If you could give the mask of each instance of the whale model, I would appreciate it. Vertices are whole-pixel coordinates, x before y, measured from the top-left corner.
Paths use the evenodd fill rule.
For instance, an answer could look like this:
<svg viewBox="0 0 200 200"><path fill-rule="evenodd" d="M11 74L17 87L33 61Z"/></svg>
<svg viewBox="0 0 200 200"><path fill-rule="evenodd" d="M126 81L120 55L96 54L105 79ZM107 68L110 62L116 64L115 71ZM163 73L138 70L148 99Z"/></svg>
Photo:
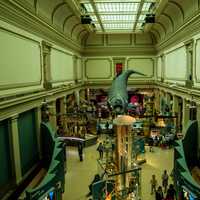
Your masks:
<svg viewBox="0 0 200 200"><path fill-rule="evenodd" d="M133 73L145 76L144 74L133 70L126 70L126 71L120 74L119 76L115 77L113 81L112 80L112 84L108 94L108 105L109 107L114 113L119 114L124 114L127 112L128 102L127 84L128 77Z"/></svg>

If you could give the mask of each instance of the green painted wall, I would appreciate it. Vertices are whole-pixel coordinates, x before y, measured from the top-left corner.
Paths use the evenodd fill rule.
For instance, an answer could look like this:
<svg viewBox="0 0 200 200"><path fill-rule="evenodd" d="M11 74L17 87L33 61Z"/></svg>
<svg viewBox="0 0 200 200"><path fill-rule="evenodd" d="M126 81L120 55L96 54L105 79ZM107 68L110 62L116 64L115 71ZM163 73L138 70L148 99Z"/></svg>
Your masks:
<svg viewBox="0 0 200 200"><path fill-rule="evenodd" d="M35 117L35 113L34 109L23 113L19 115L18 121L19 137L20 151L21 161L22 175L23 175L31 169L31 167L39 161L38 147L37 142L36 123Z"/></svg>
<svg viewBox="0 0 200 200"><path fill-rule="evenodd" d="M12 176L11 168L12 164L11 166L10 148L9 137L8 124L8 120L5 120L0 122L0 188L4 186L10 181Z"/></svg>

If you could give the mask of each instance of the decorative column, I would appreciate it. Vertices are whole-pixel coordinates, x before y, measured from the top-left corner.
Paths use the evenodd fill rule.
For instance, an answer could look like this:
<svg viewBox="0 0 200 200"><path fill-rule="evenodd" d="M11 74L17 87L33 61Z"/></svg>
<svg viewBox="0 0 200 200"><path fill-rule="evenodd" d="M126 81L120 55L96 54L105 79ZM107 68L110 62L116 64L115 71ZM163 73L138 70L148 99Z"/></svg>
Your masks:
<svg viewBox="0 0 200 200"><path fill-rule="evenodd" d="M170 94L166 92L166 96L165 94L166 98L166 102L168 106L169 104L170 106L171 96Z"/></svg>
<svg viewBox="0 0 200 200"><path fill-rule="evenodd" d="M67 97L64 97L60 98L60 108L61 114L66 114L66 99L65 98Z"/></svg>
<svg viewBox="0 0 200 200"><path fill-rule="evenodd" d="M161 57L161 81L164 82L165 76L165 54L162 54Z"/></svg>
<svg viewBox="0 0 200 200"><path fill-rule="evenodd" d="M79 107L80 103L80 99L79 90L75 90L74 92L75 96L76 103Z"/></svg>
<svg viewBox="0 0 200 200"><path fill-rule="evenodd" d="M44 80L44 88L46 89L50 89L52 88L51 79L52 81L51 74L51 65L50 60L51 48L51 44L47 43L49 42L43 41L42 42L43 58L43 64Z"/></svg>
<svg viewBox="0 0 200 200"><path fill-rule="evenodd" d="M54 102L50 102L49 105L50 120L49 120L54 131L58 130L57 129L57 125L56 110L56 101L52 101Z"/></svg>
<svg viewBox="0 0 200 200"><path fill-rule="evenodd" d="M179 104L178 106L179 102L179 98L175 95L173 95L173 100L172 109L173 115L176 115L178 112L178 108Z"/></svg>
<svg viewBox="0 0 200 200"><path fill-rule="evenodd" d="M77 61L78 57L75 55L73 55L73 62L74 76L74 80L76 84L78 81L77 69L78 65Z"/></svg>
<svg viewBox="0 0 200 200"><path fill-rule="evenodd" d="M16 180L17 185L22 179L21 163L20 148L19 140L18 123L18 115L15 115L11 117L11 132L12 138L11 136L12 142L13 157L14 163L14 168Z"/></svg>
<svg viewBox="0 0 200 200"><path fill-rule="evenodd" d="M177 116L178 117L174 120L176 120L175 124L176 126L176 130L178 130L180 126L180 120L179 105L179 98L175 95L173 95L172 100L172 114L173 116Z"/></svg>
<svg viewBox="0 0 200 200"><path fill-rule="evenodd" d="M182 129L183 135L185 133L187 126L187 125L189 121L189 114L190 114L189 110L188 101L185 99L183 99L183 109L182 113L183 111L182 122Z"/></svg>
<svg viewBox="0 0 200 200"><path fill-rule="evenodd" d="M39 155L40 160L42 158L42 154L41 141L41 133L40 129L42 128L40 128L42 120L42 116L41 107L37 107L35 110L36 126L37 140Z"/></svg>
<svg viewBox="0 0 200 200"><path fill-rule="evenodd" d="M185 45L187 57L187 64L186 79L186 87L187 87L191 88L193 84L193 62L194 64L193 59L193 47L194 41L195 40L191 39L189 40L184 43Z"/></svg>
<svg viewBox="0 0 200 200"><path fill-rule="evenodd" d="M160 114L163 115L165 111L164 108L163 102L165 102L165 92L164 91L160 91Z"/></svg>
<svg viewBox="0 0 200 200"><path fill-rule="evenodd" d="M160 112L160 91L161 90L157 89L155 91L155 105L156 111Z"/></svg>

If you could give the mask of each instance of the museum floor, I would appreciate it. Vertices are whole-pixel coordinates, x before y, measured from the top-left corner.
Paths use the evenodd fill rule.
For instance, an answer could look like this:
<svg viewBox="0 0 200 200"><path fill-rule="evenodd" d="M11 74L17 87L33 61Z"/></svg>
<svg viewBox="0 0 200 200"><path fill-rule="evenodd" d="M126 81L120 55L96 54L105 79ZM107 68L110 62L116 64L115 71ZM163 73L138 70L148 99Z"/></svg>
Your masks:
<svg viewBox="0 0 200 200"><path fill-rule="evenodd" d="M80 162L79 160L77 148L73 147L68 147L67 150L67 158L68 156L67 165L66 182L65 187L66 187L63 200L71 199L69 200L87 200L86 195L88 192L88 186L97 172L98 170L97 163L96 159L98 158L98 152L96 151L97 145L93 145L95 146L88 147L84 149L84 161ZM142 157L146 158L147 161L148 162L142 165L142 200L153 200L155 199L154 195L150 195L150 181L152 174L156 174L157 179L160 186L161 184L161 174L165 168L170 173L172 169L173 163L173 150L165 149L165 150L158 148L154 148L154 152L149 152L147 147L147 151ZM171 183L171 177L170 180Z"/></svg>

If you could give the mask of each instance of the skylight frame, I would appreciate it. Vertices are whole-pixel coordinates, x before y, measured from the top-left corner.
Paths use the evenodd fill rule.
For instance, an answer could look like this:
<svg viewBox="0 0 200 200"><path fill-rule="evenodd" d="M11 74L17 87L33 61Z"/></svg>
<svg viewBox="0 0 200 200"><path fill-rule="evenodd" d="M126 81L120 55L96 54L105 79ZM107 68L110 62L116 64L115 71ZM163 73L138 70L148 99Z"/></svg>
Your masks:
<svg viewBox="0 0 200 200"><path fill-rule="evenodd" d="M156 2L156 0L120 0L81 0L80 2L85 6L86 10L86 14L90 15L92 19L92 24L93 22L96 26L95 30L96 30L100 31L99 27L101 27L102 31L103 32L110 32L110 30L114 30L117 31L117 27L119 27L119 32L126 30L129 32L133 31L137 29L141 30L144 27L140 24L144 24L146 15L150 13L151 4ZM113 29L112 29L108 27L113 27ZM127 24L128 25L123 25L123 24ZM132 24L132 27L129 25ZM128 27L127 29L124 27Z"/></svg>

